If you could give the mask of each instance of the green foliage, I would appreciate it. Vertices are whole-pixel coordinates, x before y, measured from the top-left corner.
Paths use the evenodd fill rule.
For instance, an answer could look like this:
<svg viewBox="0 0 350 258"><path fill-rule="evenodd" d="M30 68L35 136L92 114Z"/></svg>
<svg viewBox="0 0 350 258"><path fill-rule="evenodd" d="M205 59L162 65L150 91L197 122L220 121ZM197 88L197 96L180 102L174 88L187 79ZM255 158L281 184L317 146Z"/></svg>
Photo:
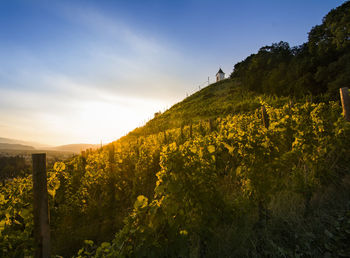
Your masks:
<svg viewBox="0 0 350 258"><path fill-rule="evenodd" d="M343 87L350 83L350 65L349 61L350 47L350 2L347 2L335 9L330 11L323 19L323 23L312 28L309 34L308 42L300 46L290 48L287 42L283 42L275 43L270 46L265 46L260 49L257 54L253 54L243 61L236 64L231 77L241 82L243 86L251 90L263 93L275 94L281 96L291 95L299 97L309 94L317 95L326 93L330 95L334 98L338 92L338 88Z"/></svg>
<svg viewBox="0 0 350 258"><path fill-rule="evenodd" d="M50 206L53 253L70 257L74 252L79 257L141 257L238 256L292 256L303 255L318 256L323 252L340 255L347 252L344 238L348 237L346 225L338 226L338 217L346 221L348 207L344 204L332 209L321 209L320 214L327 214L328 210L333 211L329 226L315 211L315 196L323 196L323 190L338 184L349 174L350 153L346 150L350 143L350 125L343 120L340 106L334 102L314 104L310 102L281 105L282 100L275 98L259 98L259 105L265 105L270 122L268 130L262 124L260 108L252 111L199 122L145 136L136 137L129 135L96 151L89 151L63 163L58 161L48 173L48 187ZM31 176L7 182L0 190L0 205L1 257L30 255L33 247L32 233ZM345 194L344 203L350 198ZM320 200L321 206L326 202Z"/></svg>
<svg viewBox="0 0 350 258"><path fill-rule="evenodd" d="M160 142L160 167L154 187L154 195L148 197L140 195L134 199L133 210L125 219L125 225L108 247L99 246L105 256L136 257L165 257L211 256L218 254L224 256L292 256L306 254L318 256L324 252L335 253L337 247L342 246L342 252L347 252L341 241L347 234L342 228L333 247L324 246L324 241L316 239L320 234L318 230L322 228L331 232L332 228L321 224L317 227L305 229L315 215L313 208L313 197L324 189L341 181L344 175L348 175L350 155L346 150L349 143L350 127L341 116L341 108L334 102L317 104L307 103L298 103L293 106L285 105L281 108L275 108L263 101L271 122L268 130L262 125L260 112L230 116L215 120L216 130L209 130L206 123L194 126L192 139L187 133L190 128L184 127L182 134L187 135L186 139L180 138L182 128L167 131L169 144L162 145L162 134L157 135ZM285 230L289 230L287 237L300 234L299 238L284 242ZM304 240L314 237L312 246L306 246ZM222 242L222 234L229 240ZM96 250L95 257L100 257ZM287 224L280 223L285 220Z"/></svg>
<svg viewBox="0 0 350 258"><path fill-rule="evenodd" d="M6 187L0 188L0 257L12 257L26 255L31 255L33 248L33 244L31 236L33 226L32 203L31 189L32 185L31 180L31 176L24 178L20 178L14 179L6 184Z"/></svg>
<svg viewBox="0 0 350 258"><path fill-rule="evenodd" d="M181 102L176 104L168 110L152 119L143 127L137 128L128 134L128 137L134 137L145 136L167 130L172 129L179 128L193 124L200 124L201 121L208 120L214 120L218 117L224 117L231 114L236 114L253 111L260 106L260 99L262 98L277 106L282 106L288 99L287 97L283 98L274 97L268 94L266 95L258 94L233 79L228 79L214 83L188 97Z"/></svg>
<svg viewBox="0 0 350 258"><path fill-rule="evenodd" d="M24 158L19 156L16 156L12 157L0 157L0 182L4 182L9 179L20 176L22 177L27 175L29 174L31 169L30 167L26 162Z"/></svg>

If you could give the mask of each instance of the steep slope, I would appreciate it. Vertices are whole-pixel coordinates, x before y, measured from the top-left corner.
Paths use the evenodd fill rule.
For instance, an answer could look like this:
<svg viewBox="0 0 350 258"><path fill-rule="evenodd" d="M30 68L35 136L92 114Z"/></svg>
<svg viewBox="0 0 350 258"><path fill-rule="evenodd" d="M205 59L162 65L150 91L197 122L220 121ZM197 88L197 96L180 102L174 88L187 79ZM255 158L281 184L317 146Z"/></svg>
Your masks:
<svg viewBox="0 0 350 258"><path fill-rule="evenodd" d="M215 256L224 257L283 257L304 256L319 257L327 251L331 256L350 255L347 243L348 238L349 202L350 126L343 119L339 103L331 102L315 103L255 94L246 90L230 79L208 87L181 102L128 135L95 151L88 150L64 163L58 163L48 173L51 223L54 254L70 257L81 247L78 257L209 257ZM31 178L23 178L10 182L0 190L1 214L10 214L1 230L0 241L0 257L29 255L32 247L32 224L25 224L32 219L27 211L31 205ZM263 126L260 105L265 105L270 122L269 128ZM12 248L21 245L21 250Z"/></svg>
<svg viewBox="0 0 350 258"><path fill-rule="evenodd" d="M281 98L272 97L268 95L258 94L244 87L234 79L225 79L225 80L212 84L195 93L176 104L162 114L157 116L151 120L144 126L136 129L128 134L131 136L138 136L156 133L169 129L176 128L198 122L234 114L253 111L260 106L260 102L264 99L277 106L283 105L289 98L285 97Z"/></svg>
<svg viewBox="0 0 350 258"><path fill-rule="evenodd" d="M341 221L349 219L349 175L350 153L346 150L350 137L350 124L343 119L339 103L331 102L314 104L310 102L280 103L282 99L272 98L273 103L266 101L264 96L256 96L266 108L270 119L270 126L264 128L260 109L217 117L210 123L204 114L192 124L137 136L131 134L106 146L97 152L84 153L85 171L82 177L82 193L89 193L86 207L89 211L84 219L88 225L103 217L108 221L108 230L113 225L118 233L110 244L104 243L96 249L91 243L79 252L88 255L93 247L96 256L155 257L187 257L196 256L211 257L217 255L223 257L283 256L288 257L308 255L315 258L328 251L331 256L349 255L350 251L346 243L349 236L347 225ZM95 230L86 238L101 242L107 234L97 236L96 232L107 232L107 227L103 230L98 226L91 226ZM124 225L120 231L121 222L120 218L125 216ZM203 94L199 92L193 102ZM169 114L178 111L170 109ZM71 173L83 173L79 170ZM184 105L183 101L176 106ZM340 222L343 226L337 228Z"/></svg>

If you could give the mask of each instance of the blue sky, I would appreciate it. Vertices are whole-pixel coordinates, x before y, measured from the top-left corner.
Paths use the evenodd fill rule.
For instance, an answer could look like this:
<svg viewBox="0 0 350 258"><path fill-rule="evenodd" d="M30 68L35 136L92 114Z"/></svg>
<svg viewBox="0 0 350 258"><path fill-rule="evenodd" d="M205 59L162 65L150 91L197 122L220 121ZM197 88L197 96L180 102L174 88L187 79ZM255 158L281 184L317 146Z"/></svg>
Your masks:
<svg viewBox="0 0 350 258"><path fill-rule="evenodd" d="M193 92L210 76L212 82L219 67L223 69L227 76L232 72L233 65L265 45L284 40L295 46L307 41L307 32L315 25L319 24L330 9L340 6L344 1L330 0L259 1L255 0L237 1L192 0L188 1L145 0L115 1L78 1L0 0L0 136L55 145L82 142L92 143L112 141L145 122L158 110L164 110Z"/></svg>

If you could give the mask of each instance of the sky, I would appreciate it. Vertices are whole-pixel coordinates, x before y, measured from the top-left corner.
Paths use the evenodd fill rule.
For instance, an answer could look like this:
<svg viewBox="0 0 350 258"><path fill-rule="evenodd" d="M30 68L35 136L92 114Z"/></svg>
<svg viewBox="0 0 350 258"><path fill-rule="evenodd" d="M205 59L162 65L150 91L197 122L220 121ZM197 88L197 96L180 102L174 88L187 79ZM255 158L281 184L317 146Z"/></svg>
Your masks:
<svg viewBox="0 0 350 258"><path fill-rule="evenodd" d="M321 23L323 18L329 11L345 2L336 0L231 0L106 0L86 1L72 0L0 0L0 137L38 142L49 145L60 145L72 143L106 143L117 139L152 118L155 112L165 110L205 85L208 77L212 83L220 66L229 77L235 63L258 51L260 47L284 40L294 47L307 41L307 34L313 26Z"/></svg>

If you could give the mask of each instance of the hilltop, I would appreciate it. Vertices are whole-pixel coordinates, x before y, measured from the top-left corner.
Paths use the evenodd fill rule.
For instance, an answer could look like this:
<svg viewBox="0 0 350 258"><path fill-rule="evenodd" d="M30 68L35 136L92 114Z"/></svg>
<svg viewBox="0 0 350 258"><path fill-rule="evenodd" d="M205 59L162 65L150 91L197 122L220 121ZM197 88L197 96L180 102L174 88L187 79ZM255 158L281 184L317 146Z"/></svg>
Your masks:
<svg viewBox="0 0 350 258"><path fill-rule="evenodd" d="M287 100L311 100L319 102L339 99L338 92L340 88L350 85L350 48L349 37L350 33L349 18L350 2L348 1L342 5L330 11L323 19L321 25L316 25L310 30L307 42L299 46L291 46L286 42L281 41L270 45L261 47L257 53L252 54L242 61L234 65L230 78L213 84L197 92L150 121L144 127L134 130L130 135L142 135L154 133L164 130L177 127L207 119L222 117L226 115L252 111L258 107L262 98L267 99L271 102L276 101L282 102Z"/></svg>
<svg viewBox="0 0 350 258"><path fill-rule="evenodd" d="M178 103L174 105L163 113L158 115L146 123L143 127L137 128L128 134L128 136L143 136L160 132L170 129L179 128L183 126L202 121L207 121L215 119L219 117L224 117L228 115L251 112L257 109L263 99L280 106L292 99L294 97L287 97L279 98L275 96L260 94L248 89L234 79L229 78L224 80L214 83L200 90Z"/></svg>

